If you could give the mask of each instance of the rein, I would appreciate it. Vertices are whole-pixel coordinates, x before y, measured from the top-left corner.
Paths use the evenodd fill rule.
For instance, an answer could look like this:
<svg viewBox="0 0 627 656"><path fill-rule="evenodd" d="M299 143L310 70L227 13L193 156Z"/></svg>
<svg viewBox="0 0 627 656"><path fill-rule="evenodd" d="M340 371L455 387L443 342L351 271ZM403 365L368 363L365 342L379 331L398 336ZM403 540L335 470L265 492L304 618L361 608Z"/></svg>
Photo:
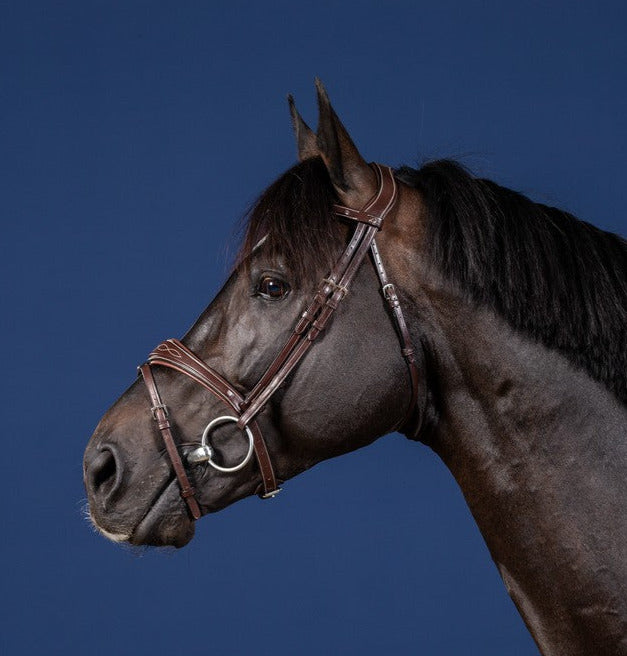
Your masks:
<svg viewBox="0 0 627 656"><path fill-rule="evenodd" d="M385 218L394 206L398 195L397 184L391 168L374 163L372 166L378 177L378 191L362 209L354 209L335 204L333 208L334 215L357 222L355 230L345 250L329 274L321 283L312 300L297 322L289 339L251 391L244 397L225 379L176 339L169 339L159 345L149 354L147 362L139 367L150 396L152 415L160 431L178 481L181 493L194 519L200 519L201 511L173 437L167 409L160 396L151 370L151 366L165 366L186 375L209 391L233 410L234 415L223 415L212 420L204 430L200 446L191 451L186 458L189 463L206 462L217 470L228 473L240 470L248 463L253 450L261 473L263 490L258 493L263 498L272 498L280 491L268 451L256 419L271 397L306 354L348 292L349 287L366 255L370 251L381 286L382 293L389 306L398 333L402 354L407 364L411 382L411 399L401 426L409 421L416 407L418 391L418 371L408 329L394 285L389 281L374 239ZM213 450L208 442L209 435L214 427L231 421L247 434L249 442L248 452L244 460L234 467L222 467L213 462Z"/></svg>

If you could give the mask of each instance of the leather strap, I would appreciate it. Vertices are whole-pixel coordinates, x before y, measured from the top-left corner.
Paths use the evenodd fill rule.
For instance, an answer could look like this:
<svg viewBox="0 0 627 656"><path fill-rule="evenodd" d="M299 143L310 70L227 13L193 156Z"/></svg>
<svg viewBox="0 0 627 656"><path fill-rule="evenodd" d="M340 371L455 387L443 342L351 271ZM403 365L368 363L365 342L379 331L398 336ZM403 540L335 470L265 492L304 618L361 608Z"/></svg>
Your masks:
<svg viewBox="0 0 627 656"><path fill-rule="evenodd" d="M397 427L402 428L412 417L417 403L419 380L418 369L415 356L415 351L412 345L411 339L395 286L390 283L374 239L371 245L371 251L376 270L381 284L381 291L390 308L401 344L401 352L407 364L410 376L411 386L411 399L404 418Z"/></svg>
<svg viewBox="0 0 627 656"><path fill-rule="evenodd" d="M190 350L177 339L168 339L156 347L148 356L148 365L160 365L176 370L190 377L197 383L206 388L221 400L232 408L238 417L241 413L241 406L243 399L234 387L217 372L203 362ZM257 422L253 421L248 424L253 436L253 447L262 477L263 487L262 497L267 498L275 495L280 491L266 446Z"/></svg>
<svg viewBox="0 0 627 656"><path fill-rule="evenodd" d="M161 433L167 451L173 466L180 488L180 493L187 505L192 516L197 521L201 516L201 512L195 496L195 491L188 478L172 435L166 406L161 399L149 364L142 364L139 369L149 393L152 405L151 409L152 415Z"/></svg>
<svg viewBox="0 0 627 656"><path fill-rule="evenodd" d="M379 228L381 227L381 217L372 214L362 210L357 210L339 205L334 205L334 213L339 216L370 225Z"/></svg>

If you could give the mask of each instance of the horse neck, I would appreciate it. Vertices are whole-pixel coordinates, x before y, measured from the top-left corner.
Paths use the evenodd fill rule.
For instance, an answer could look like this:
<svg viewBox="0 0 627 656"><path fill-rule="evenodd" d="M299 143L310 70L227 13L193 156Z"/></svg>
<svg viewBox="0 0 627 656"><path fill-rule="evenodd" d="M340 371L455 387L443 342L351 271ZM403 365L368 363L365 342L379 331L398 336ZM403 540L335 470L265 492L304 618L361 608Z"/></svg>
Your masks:
<svg viewBox="0 0 627 656"><path fill-rule="evenodd" d="M574 370L563 357L513 332L490 312L474 309L451 295L423 296L419 319L437 356L436 376L441 416L432 444L458 482L509 591L544 654L627 654L627 522L625 516L627 468L626 409L604 388L582 372Z"/></svg>

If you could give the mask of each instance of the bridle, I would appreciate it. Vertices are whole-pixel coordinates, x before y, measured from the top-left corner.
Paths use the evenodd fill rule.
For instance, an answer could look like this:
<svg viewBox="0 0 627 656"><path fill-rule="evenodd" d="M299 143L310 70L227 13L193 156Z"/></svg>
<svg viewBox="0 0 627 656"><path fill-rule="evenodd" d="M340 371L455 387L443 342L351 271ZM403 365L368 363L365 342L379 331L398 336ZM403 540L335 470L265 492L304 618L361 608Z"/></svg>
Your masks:
<svg viewBox="0 0 627 656"><path fill-rule="evenodd" d="M407 364L411 381L411 399L404 418L398 427L407 423L414 413L418 394L418 370L409 332L394 285L389 281L375 242L375 236L387 215L395 205L398 193L396 181L391 168L373 162L372 167L378 178L378 190L361 210L335 204L332 211L338 216L356 222L355 230L346 248L329 274L320 284L312 300L297 322L290 337L260 379L244 397L221 375L206 364L178 340L169 339L161 343L149 354L147 362L139 367L150 396L152 415L160 431L180 487L180 491L194 520L200 518L201 512L172 434L166 405L162 401L152 373L151 366L161 366L173 369L187 376L208 390L233 410L234 415L223 415L212 420L204 430L201 445L187 455L187 461L193 463L206 462L217 470L228 473L240 470L246 465L254 452L262 478L262 487L258 494L263 498L273 498L280 490L269 455L256 418L275 392L303 358L322 331L345 296L366 254L370 251L381 286L382 293L389 306L398 333L402 354ZM213 461L213 451L208 442L209 435L214 428L226 422L234 422L248 437L249 449L243 461L232 467L222 467Z"/></svg>

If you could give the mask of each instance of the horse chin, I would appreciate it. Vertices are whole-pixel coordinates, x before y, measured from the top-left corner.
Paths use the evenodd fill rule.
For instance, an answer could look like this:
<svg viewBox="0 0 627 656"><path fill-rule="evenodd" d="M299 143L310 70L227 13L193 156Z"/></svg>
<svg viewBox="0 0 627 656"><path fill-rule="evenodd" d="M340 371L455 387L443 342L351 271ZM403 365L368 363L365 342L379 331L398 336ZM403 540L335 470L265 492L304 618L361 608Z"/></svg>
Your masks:
<svg viewBox="0 0 627 656"><path fill-rule="evenodd" d="M188 544L194 536L195 530L195 524L189 517L184 502L178 492L178 484L175 478L152 505L128 538L129 543L136 546L157 546L161 547L170 546L180 548Z"/></svg>

